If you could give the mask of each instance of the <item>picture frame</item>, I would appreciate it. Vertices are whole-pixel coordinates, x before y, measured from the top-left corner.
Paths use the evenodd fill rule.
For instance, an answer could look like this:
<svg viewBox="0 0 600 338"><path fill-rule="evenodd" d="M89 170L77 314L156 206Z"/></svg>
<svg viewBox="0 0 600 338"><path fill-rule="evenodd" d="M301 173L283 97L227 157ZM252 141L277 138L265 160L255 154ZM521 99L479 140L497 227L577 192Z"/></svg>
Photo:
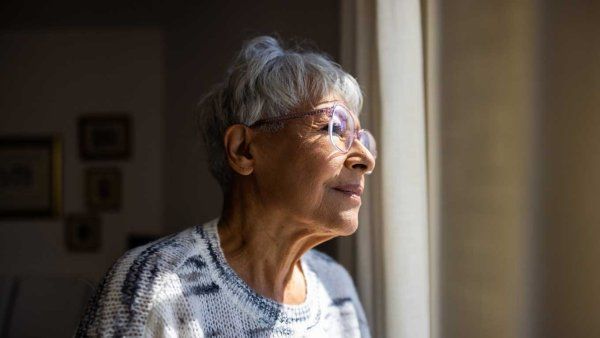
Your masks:
<svg viewBox="0 0 600 338"><path fill-rule="evenodd" d="M88 213L74 213L67 216L65 220L65 240L66 246L69 251L80 252L90 252L97 251L101 246L101 220L96 214Z"/></svg>
<svg viewBox="0 0 600 338"><path fill-rule="evenodd" d="M78 120L78 132L80 157L84 160L123 160L128 159L131 155L131 118L126 113L95 113L81 116Z"/></svg>
<svg viewBox="0 0 600 338"><path fill-rule="evenodd" d="M94 167L85 169L85 198L88 209L94 211L117 211L121 209L122 191L122 177L120 169L116 167Z"/></svg>
<svg viewBox="0 0 600 338"><path fill-rule="evenodd" d="M59 136L8 136L0 138L0 218L36 218L41 217L52 218L61 216L63 199L63 177L62 168L63 164L62 141Z"/></svg>

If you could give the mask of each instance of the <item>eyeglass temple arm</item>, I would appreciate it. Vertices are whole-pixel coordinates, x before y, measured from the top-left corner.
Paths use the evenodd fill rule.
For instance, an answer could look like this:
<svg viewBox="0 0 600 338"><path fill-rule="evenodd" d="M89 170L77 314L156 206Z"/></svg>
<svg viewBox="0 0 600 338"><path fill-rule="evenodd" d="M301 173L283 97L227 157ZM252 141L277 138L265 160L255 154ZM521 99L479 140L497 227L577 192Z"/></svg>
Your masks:
<svg viewBox="0 0 600 338"><path fill-rule="evenodd" d="M298 118L323 113L329 113L334 110L331 106L326 108L323 108L306 112L301 112L288 114L283 116L262 119L254 123L249 126L251 128L257 127L265 124L284 121Z"/></svg>

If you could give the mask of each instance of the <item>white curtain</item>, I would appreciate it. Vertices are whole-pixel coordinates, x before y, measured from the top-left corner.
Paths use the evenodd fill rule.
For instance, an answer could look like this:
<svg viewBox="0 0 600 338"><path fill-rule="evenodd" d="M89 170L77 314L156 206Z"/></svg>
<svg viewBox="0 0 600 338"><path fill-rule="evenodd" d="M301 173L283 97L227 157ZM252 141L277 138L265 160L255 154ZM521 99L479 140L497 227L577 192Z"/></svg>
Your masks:
<svg viewBox="0 0 600 338"><path fill-rule="evenodd" d="M429 273L426 140L423 57L420 2L416 0L379 0L377 8L377 36L381 95L380 128L381 152L382 200L384 263L384 270L386 310L386 334L391 337L429 337Z"/></svg>
<svg viewBox="0 0 600 338"><path fill-rule="evenodd" d="M430 276L427 155L424 62L421 10L419 0L376 0L342 1L342 64L355 74L365 93L366 101L361 118L366 126L373 130L378 140L379 156L375 173L368 183L368 199L361 211L361 226L357 234L356 268L358 287L375 337L410 338L430 337Z"/></svg>

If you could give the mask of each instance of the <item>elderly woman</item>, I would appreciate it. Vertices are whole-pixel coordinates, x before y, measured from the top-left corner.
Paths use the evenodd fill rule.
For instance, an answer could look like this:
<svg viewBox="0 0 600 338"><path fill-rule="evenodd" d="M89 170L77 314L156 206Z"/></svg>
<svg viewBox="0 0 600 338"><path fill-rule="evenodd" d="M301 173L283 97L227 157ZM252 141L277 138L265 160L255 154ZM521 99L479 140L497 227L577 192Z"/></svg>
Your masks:
<svg viewBox="0 0 600 338"><path fill-rule="evenodd" d="M199 106L200 125L209 157L211 171L221 185L224 195L224 206L220 218L127 252L108 272L92 300L78 330L77 336L97 336L276 337L369 337L369 331L362 307L349 274L329 256L310 249L337 236L351 235L357 228L365 176L374 170L376 152L374 139L368 131L361 129L357 116L361 108L362 96L357 82L325 56L311 52L283 49L275 38L259 37L246 43L228 72L226 79L202 100Z"/></svg>

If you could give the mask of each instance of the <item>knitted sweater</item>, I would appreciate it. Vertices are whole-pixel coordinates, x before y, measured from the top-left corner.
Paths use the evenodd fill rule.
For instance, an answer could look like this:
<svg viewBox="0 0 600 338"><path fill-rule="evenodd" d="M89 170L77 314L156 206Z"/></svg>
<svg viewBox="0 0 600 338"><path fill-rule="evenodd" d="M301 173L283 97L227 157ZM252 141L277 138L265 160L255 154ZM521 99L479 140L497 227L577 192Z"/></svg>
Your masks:
<svg viewBox="0 0 600 338"><path fill-rule="evenodd" d="M370 337L369 331L363 310L351 279L345 269L328 256L315 250L308 251L300 260L307 285L306 301L297 305L282 304L258 294L245 283L227 263L221 248L217 228L218 219L201 226L197 226L141 247L130 250L114 264L105 276L91 300L76 333L77 337L99 336L228 337Z"/></svg>

